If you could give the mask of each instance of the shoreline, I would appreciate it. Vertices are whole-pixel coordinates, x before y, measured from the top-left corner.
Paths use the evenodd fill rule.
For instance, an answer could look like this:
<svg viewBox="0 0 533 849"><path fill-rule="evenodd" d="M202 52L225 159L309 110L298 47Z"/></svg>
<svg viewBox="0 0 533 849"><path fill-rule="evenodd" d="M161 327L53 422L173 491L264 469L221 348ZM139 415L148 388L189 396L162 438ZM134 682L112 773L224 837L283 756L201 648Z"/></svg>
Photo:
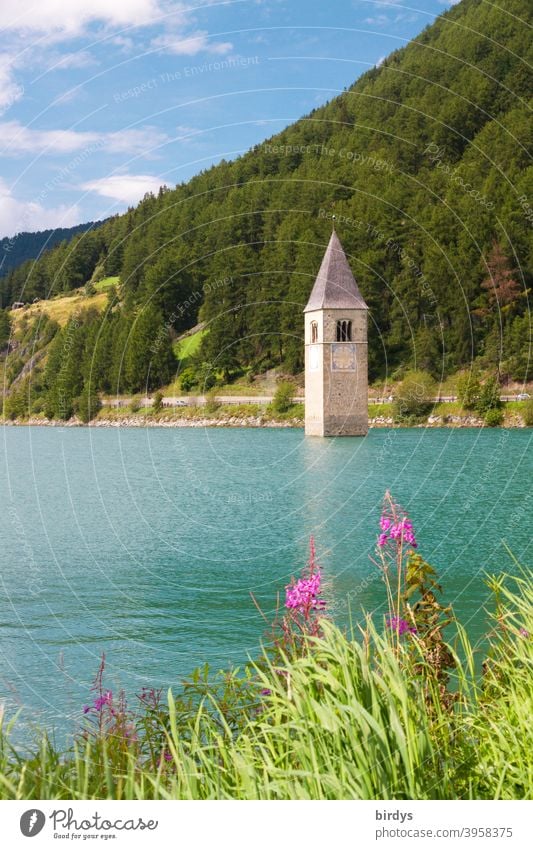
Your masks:
<svg viewBox="0 0 533 849"><path fill-rule="evenodd" d="M299 419L283 420L265 420L256 416L242 417L216 418L202 417L160 418L141 416L129 416L124 418L108 419L96 419L86 423L78 419L71 419L66 421L42 419L12 420L1 421L3 426L14 426L74 428L84 427L89 428L136 428L155 427L172 428L231 427L270 428L304 428L304 421Z"/></svg>
<svg viewBox="0 0 533 849"><path fill-rule="evenodd" d="M97 418L87 423L75 418L66 421L45 419L36 417L27 419L1 420L1 424L8 427L103 428L146 428L150 427L173 428L294 428L304 428L304 420L300 418L272 419L259 416L228 416L216 418L207 416L189 417L168 417L162 416L158 417L129 415L124 417L110 418ZM378 417L369 419L369 429L386 428L394 429L403 428L475 428L479 429L488 427L480 417L449 415L447 416L429 416L426 421L413 424L399 423L388 417ZM490 429L527 429L519 415L510 415L504 419L502 424Z"/></svg>

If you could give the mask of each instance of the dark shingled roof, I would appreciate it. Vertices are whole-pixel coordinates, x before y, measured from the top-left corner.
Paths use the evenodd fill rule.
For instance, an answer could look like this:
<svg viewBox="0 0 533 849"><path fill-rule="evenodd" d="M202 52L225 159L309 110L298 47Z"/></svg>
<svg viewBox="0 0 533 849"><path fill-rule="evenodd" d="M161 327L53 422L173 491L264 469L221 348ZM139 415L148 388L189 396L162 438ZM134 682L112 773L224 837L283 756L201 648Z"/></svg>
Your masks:
<svg viewBox="0 0 533 849"><path fill-rule="evenodd" d="M341 244L334 229L321 264L320 269L304 312L325 309L368 309L360 292Z"/></svg>

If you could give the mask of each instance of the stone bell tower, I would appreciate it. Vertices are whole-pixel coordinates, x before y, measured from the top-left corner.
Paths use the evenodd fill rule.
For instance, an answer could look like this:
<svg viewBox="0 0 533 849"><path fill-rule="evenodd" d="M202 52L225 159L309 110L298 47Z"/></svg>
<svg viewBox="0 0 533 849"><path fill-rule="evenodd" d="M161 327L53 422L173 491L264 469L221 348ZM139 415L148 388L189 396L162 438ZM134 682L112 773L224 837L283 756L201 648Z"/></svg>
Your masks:
<svg viewBox="0 0 533 849"><path fill-rule="evenodd" d="M368 432L368 388L367 307L361 295L336 232L333 230L326 252L304 313L305 317L305 434L316 436L362 436Z"/></svg>

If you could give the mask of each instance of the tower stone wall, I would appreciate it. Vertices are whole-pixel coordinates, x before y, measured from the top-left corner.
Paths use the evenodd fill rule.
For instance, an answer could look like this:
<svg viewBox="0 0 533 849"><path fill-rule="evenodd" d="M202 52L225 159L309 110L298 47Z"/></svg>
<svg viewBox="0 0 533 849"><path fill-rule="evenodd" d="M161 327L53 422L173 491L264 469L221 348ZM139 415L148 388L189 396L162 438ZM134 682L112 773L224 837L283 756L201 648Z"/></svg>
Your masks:
<svg viewBox="0 0 533 849"><path fill-rule="evenodd" d="M362 436L368 432L368 361L367 338L367 308L360 294L337 236L333 233L316 282L305 311L305 434L312 436Z"/></svg>

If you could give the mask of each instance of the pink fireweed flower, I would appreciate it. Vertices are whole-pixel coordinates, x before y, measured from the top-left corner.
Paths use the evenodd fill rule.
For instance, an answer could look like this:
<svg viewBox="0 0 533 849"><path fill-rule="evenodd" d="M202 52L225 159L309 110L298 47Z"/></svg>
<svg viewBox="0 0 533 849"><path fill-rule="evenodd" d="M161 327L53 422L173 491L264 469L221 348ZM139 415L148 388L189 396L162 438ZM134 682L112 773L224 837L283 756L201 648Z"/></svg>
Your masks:
<svg viewBox="0 0 533 849"><path fill-rule="evenodd" d="M302 577L297 580L292 579L290 584L285 586L286 592L285 607L301 613L307 616L311 610L323 610L325 607L325 601L319 598L320 591L322 582L320 568L316 561L316 553L315 549L314 538L310 537L310 554L306 569L302 572Z"/></svg>
<svg viewBox="0 0 533 849"><path fill-rule="evenodd" d="M417 633L417 629L409 624L407 621L399 617L386 617L386 625L390 630L394 630L401 636L407 633Z"/></svg>
<svg viewBox="0 0 533 849"><path fill-rule="evenodd" d="M87 714L91 711L101 712L103 708L107 705L112 706L113 698L112 691L105 691L102 696L95 699L92 705L85 705L83 708L83 713Z"/></svg>
<svg viewBox="0 0 533 849"><path fill-rule="evenodd" d="M528 630L523 627L521 627L519 631L520 636L524 638L529 638L530 634Z"/></svg>
<svg viewBox="0 0 533 849"><path fill-rule="evenodd" d="M406 516L394 522L388 516L383 515L380 520L380 527L383 531L379 535L377 543L379 547L384 547L389 541L394 541L399 545L405 543L409 545L413 548L417 548L417 543L412 523Z"/></svg>
<svg viewBox="0 0 533 849"><path fill-rule="evenodd" d="M101 711L103 707L107 705L111 705L113 698L112 691L106 691L103 695L95 700L93 706L96 711Z"/></svg>
<svg viewBox="0 0 533 849"><path fill-rule="evenodd" d="M294 609L317 608L319 601L317 597L320 591L321 581L320 573L317 572L309 578L301 578L294 583L286 586L286 607Z"/></svg>

